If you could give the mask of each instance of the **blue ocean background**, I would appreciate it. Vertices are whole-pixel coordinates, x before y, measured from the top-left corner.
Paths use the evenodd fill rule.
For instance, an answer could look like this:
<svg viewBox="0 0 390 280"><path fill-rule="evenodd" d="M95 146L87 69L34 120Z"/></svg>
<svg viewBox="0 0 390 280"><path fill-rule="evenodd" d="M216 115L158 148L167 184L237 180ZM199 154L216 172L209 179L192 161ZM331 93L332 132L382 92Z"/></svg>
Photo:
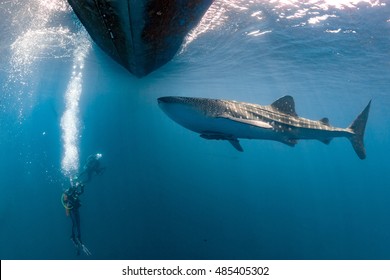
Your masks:
<svg viewBox="0 0 390 280"><path fill-rule="evenodd" d="M390 3L386 1L250 1L216 0L197 28L186 38L182 48L172 61L144 78L136 78L112 60L94 44L64 0L0 1L0 259L390 259L390 253L390 90ZM328 117L333 126L347 127L372 99L372 104L365 135L366 159L360 161L347 139L337 138L327 145L317 141L301 141L293 148L277 142L254 140L240 140L245 152L239 153L226 141L207 141L173 122L158 107L157 98L170 95L229 99L266 105L285 95L294 96L298 115L310 119ZM102 163L106 168L105 173L92 179L82 196L81 219L82 240L92 253L91 257L77 255L70 239L71 223L60 200L63 190L69 186L69 176L82 169L87 156L98 152L103 154ZM63 119L66 111L72 112L68 125ZM71 143L77 154L69 154Z"/></svg>

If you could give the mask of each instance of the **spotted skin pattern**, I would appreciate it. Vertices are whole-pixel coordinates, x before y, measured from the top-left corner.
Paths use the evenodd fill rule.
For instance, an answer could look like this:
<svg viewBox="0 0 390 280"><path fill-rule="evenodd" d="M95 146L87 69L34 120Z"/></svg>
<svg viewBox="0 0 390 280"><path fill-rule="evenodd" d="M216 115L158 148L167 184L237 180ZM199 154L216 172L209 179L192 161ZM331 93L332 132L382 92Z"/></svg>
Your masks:
<svg viewBox="0 0 390 280"><path fill-rule="evenodd" d="M243 151L238 141L239 138L250 139L265 139L278 141L293 147L299 139L316 139L328 145L332 138L339 137L345 137L350 140L359 158L364 159L366 155L363 142L363 138L371 101L362 112L348 128L340 128L331 126L327 118L316 121L300 117L296 114L294 99L290 96L285 96L266 106L249 103L226 100L202 98L182 97L162 97L158 99L159 104L165 113L175 121L185 127L200 134L204 139L227 140L239 151Z"/></svg>

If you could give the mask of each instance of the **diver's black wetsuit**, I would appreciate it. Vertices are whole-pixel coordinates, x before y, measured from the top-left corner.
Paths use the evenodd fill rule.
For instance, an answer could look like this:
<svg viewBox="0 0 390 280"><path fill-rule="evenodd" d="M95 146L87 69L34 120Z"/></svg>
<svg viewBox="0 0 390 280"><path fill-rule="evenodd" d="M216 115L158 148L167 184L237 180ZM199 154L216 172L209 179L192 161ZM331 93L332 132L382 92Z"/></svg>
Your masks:
<svg viewBox="0 0 390 280"><path fill-rule="evenodd" d="M90 155L87 159L87 161L84 167L84 169L78 176L82 181L83 183L87 183L91 180L93 173L100 174L103 172L104 172L105 168L100 166L100 162L99 159L98 154L94 155ZM83 178L86 176L86 179Z"/></svg>
<svg viewBox="0 0 390 280"><path fill-rule="evenodd" d="M82 244L81 238L80 223L80 216L79 209L81 205L79 197L84 191L84 185L80 184L76 185L71 187L65 191L66 196L67 194L67 198L66 205L68 210L69 208L69 214L71 218L72 222L72 230L71 239L77 248L78 247ZM76 254L80 254L80 252L79 247Z"/></svg>

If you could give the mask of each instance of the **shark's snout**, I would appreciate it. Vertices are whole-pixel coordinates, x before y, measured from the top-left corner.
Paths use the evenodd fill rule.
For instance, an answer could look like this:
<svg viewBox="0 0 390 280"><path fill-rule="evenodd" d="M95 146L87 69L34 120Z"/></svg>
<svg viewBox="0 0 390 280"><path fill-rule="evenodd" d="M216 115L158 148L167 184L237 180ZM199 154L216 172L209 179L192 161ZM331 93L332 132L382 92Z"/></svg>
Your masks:
<svg viewBox="0 0 390 280"><path fill-rule="evenodd" d="M187 128L198 132L198 125L199 121L205 117L199 107L199 102L194 98L175 96L167 96L165 97L161 97L157 99L159 107L173 120L183 126Z"/></svg>
<svg viewBox="0 0 390 280"><path fill-rule="evenodd" d="M183 97L167 96L166 97L162 97L158 98L158 103L161 104L177 104L184 103Z"/></svg>
<svg viewBox="0 0 390 280"><path fill-rule="evenodd" d="M164 97L161 97L157 99L159 107L167 114L171 117L172 117L171 113L172 114L179 105L179 108L181 104L177 99L177 97L168 96Z"/></svg>
<svg viewBox="0 0 390 280"><path fill-rule="evenodd" d="M169 97L162 97L158 98L158 104L170 103L172 102L171 99L173 98Z"/></svg>
<svg viewBox="0 0 390 280"><path fill-rule="evenodd" d="M175 119L178 112L181 111L182 107L183 107L183 103L180 97L170 96L165 96L167 97L162 97L158 98L158 103L161 109L172 118Z"/></svg>

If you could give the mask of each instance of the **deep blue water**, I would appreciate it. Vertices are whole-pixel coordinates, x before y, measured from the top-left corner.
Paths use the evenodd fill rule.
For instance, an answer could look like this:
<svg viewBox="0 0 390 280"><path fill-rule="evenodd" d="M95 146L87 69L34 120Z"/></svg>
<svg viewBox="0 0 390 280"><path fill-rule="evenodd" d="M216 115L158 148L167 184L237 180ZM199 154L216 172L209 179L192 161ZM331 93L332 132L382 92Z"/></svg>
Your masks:
<svg viewBox="0 0 390 280"><path fill-rule="evenodd" d="M191 39L187 39L182 49L171 62L145 78L137 79L105 55L87 36L64 0L0 1L0 78L1 88L0 111L0 259L80 259L69 239L71 224L60 201L62 191L69 185L69 175L81 168L89 154L101 152L105 174L93 178L82 196L81 218L83 240L92 253L92 259L390 259L390 150L390 2L342 1L342 6L333 6L323 0L313 1L309 4L290 1L216 1ZM359 160L347 139L336 138L328 145L315 141L301 141L294 148L272 141L240 140L245 152L239 153L227 142L206 140L170 120L157 105L157 97L173 95L230 99L267 105L285 94L294 96L298 115L312 119L329 118L332 125L346 128L372 98L372 104L365 136L367 159ZM64 163L69 145L63 138L67 132L76 137L73 145L79 156L69 157L68 166ZM74 132L69 126L60 127L64 112L73 107ZM79 92L79 103L73 95L74 107L66 104L66 95Z"/></svg>

